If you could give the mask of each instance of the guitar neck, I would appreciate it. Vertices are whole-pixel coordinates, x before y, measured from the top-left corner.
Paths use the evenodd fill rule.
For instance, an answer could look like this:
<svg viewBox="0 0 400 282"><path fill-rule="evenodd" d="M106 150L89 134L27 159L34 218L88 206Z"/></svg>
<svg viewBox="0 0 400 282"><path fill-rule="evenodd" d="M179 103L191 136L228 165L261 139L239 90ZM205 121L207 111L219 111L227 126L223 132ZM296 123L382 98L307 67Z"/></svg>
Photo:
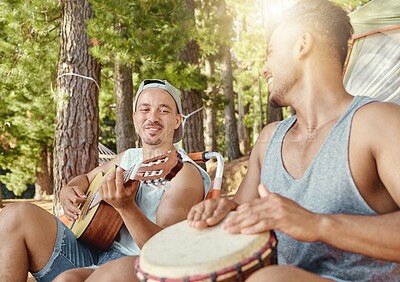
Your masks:
<svg viewBox="0 0 400 282"><path fill-rule="evenodd" d="M141 165L141 163L137 163L139 164L136 164L132 166L128 169L123 172L123 177L124 181L123 183L125 184L131 180L131 175L135 175L137 170Z"/></svg>

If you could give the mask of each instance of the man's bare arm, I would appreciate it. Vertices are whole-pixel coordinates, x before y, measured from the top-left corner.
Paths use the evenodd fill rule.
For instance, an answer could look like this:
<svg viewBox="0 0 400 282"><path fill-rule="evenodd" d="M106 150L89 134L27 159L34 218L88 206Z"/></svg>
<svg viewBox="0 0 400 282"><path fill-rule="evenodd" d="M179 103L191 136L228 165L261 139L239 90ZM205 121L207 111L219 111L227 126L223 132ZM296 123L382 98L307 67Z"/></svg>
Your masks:
<svg viewBox="0 0 400 282"><path fill-rule="evenodd" d="M260 181L261 168L266 150L271 136L276 126L276 123L272 123L265 127L259 137L252 151L249 161L247 172L233 200L224 198L216 199L210 199L202 202L194 206L191 210L188 216L189 226L201 229L215 225L222 221L230 211L234 210L239 204L250 201L258 197L257 188Z"/></svg>
<svg viewBox="0 0 400 282"><path fill-rule="evenodd" d="M126 226L137 245L140 247L150 238L155 234L164 228L185 219L191 207L202 200L204 196L204 183L199 171L195 166L189 163L184 163L183 167L176 177L171 180L170 185L172 187L165 191L157 210L157 220L156 224L150 221L140 210L135 204L130 205L125 208L118 210L122 217Z"/></svg>
<svg viewBox="0 0 400 282"><path fill-rule="evenodd" d="M233 199L239 204L247 202L259 197L258 195L257 188L260 183L260 179L262 167L266 151L269 144L269 141L276 127L277 123L272 123L264 127L253 148L250 157L247 172L240 185Z"/></svg>
<svg viewBox="0 0 400 282"><path fill-rule="evenodd" d="M334 245L340 248L380 259L400 262L400 172L400 148L399 144L400 136L400 106L387 103L374 103L365 107L364 111L360 111L359 115L355 117L355 120L360 126L367 125L369 133L363 136L371 149L371 153L376 163L376 167L379 179L383 186L379 189L386 189L397 207L387 208L388 211L393 211L377 216L363 216L335 215L329 216L323 220L324 231L321 235L320 239L326 242ZM338 240L332 237L332 233L338 238L345 238L342 240ZM386 203L382 202L383 205L392 205L390 202ZM379 202L374 204L379 206Z"/></svg>
<svg viewBox="0 0 400 282"><path fill-rule="evenodd" d="M105 173L114 166L119 163L120 158L123 153L106 163L101 166L97 167L91 171L85 174L79 175L70 180L65 186L63 186L60 192L60 200L63 207L65 216L70 220L76 220L81 212L78 206L86 201L87 197L85 195L90 183L95 177L98 173L102 172Z"/></svg>
<svg viewBox="0 0 400 282"><path fill-rule="evenodd" d="M384 260L400 262L400 212L398 207L400 203L399 193L400 187L400 147L397 142L400 138L400 111L398 106L380 104L372 105L368 111L362 112L354 118L354 128L352 132L352 138L361 138L363 144L357 142L357 146L363 146L362 155L357 155L359 159L363 155L371 155L374 159L373 163L367 163L368 158L362 160L361 166L365 169L365 165L376 165L378 176L384 187L377 187L373 185L372 189L388 189L392 201L380 196L381 200L390 205L394 201L398 206L384 213L373 216L367 215L332 214L319 214L313 213L303 208L296 203L275 193L268 192L268 187L259 187L260 198L244 204L238 207L236 215L230 218L224 226L232 233L257 233L273 229L278 230L297 240L307 242L323 242L343 250ZM359 188L366 196L371 187L364 187L360 184ZM355 173L354 160L349 162L353 167L353 173L362 177L362 173ZM360 130L364 131L367 126L367 134L359 134ZM358 183L362 183L362 179L355 179Z"/></svg>

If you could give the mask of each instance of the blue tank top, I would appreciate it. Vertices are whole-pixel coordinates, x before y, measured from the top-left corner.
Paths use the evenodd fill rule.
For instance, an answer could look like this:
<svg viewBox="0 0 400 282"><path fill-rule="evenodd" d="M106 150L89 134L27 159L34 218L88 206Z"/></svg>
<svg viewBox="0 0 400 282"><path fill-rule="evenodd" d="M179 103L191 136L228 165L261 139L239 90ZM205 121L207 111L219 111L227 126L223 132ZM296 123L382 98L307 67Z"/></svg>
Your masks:
<svg viewBox="0 0 400 282"><path fill-rule="evenodd" d="M282 143L287 132L296 123L296 115L280 122L271 138L269 146L266 152L262 168L260 181L271 191L293 200L306 209L316 213L333 214L378 215L368 205L360 194L351 175L348 156L349 152L348 147L353 116L358 109L367 104L376 101L364 96L356 96L351 103L348 108L334 126L317 154L305 172L302 178L294 179L284 168L282 157ZM277 230L278 247L277 245L278 263L284 265L294 265L317 274L331 276L347 281L400 281L400 265L375 259L365 256L344 251L320 242L311 243L299 242L282 233Z"/></svg>

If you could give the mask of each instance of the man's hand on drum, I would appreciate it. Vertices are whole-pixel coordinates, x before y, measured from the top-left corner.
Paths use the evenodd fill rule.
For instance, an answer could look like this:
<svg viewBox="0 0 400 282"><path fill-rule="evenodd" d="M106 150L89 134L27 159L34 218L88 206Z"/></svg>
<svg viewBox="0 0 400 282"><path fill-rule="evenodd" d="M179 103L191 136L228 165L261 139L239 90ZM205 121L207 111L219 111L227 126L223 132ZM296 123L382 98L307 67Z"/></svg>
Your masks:
<svg viewBox="0 0 400 282"><path fill-rule="evenodd" d="M223 223L223 228L231 233L254 234L264 232L270 230L278 230L299 241L312 242L317 241L323 220L324 215L312 213L291 200L274 193L269 192L261 183L258 188L260 197L250 202L242 204L236 208L236 212Z"/></svg>
<svg viewBox="0 0 400 282"><path fill-rule="evenodd" d="M230 211L235 210L238 205L235 201L223 198L219 198L215 199L209 199L201 202L192 207L188 215L188 220L189 226L201 229L211 226L215 225L225 218Z"/></svg>

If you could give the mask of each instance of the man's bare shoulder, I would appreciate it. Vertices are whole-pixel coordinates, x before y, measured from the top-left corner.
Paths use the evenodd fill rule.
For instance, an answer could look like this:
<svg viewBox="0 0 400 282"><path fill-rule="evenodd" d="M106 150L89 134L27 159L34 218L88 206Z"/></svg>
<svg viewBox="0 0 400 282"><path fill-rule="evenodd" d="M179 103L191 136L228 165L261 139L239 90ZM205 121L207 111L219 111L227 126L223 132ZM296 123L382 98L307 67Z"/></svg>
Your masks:
<svg viewBox="0 0 400 282"><path fill-rule="evenodd" d="M178 187L179 189L183 188L186 189L199 188L203 189L203 180L200 172L198 168L193 164L189 162L184 162L182 167L178 174L171 180L171 187L173 183L175 185L172 187Z"/></svg>
<svg viewBox="0 0 400 282"><path fill-rule="evenodd" d="M400 138L400 106L392 103L382 102L374 102L364 106L357 111L354 116L351 130L352 132L351 137L353 144L357 144L358 147L368 146L374 153L379 152L384 149L388 149L392 150L393 146L397 146L397 143Z"/></svg>
<svg viewBox="0 0 400 282"><path fill-rule="evenodd" d="M387 102L374 102L364 106L357 111L354 117L354 120L357 126L365 126L370 130L374 129L379 131L396 130L394 129L400 130L400 106L396 104Z"/></svg>
<svg viewBox="0 0 400 282"><path fill-rule="evenodd" d="M269 143L270 139L276 128L279 123L279 121L275 122L270 123L264 127L257 140L257 143Z"/></svg>
<svg viewBox="0 0 400 282"><path fill-rule="evenodd" d="M274 122L265 126L259 136L252 150L252 152L250 156L250 163L252 167L257 168L255 167L260 168L263 161L264 156L270 141L275 129L279 122Z"/></svg>

